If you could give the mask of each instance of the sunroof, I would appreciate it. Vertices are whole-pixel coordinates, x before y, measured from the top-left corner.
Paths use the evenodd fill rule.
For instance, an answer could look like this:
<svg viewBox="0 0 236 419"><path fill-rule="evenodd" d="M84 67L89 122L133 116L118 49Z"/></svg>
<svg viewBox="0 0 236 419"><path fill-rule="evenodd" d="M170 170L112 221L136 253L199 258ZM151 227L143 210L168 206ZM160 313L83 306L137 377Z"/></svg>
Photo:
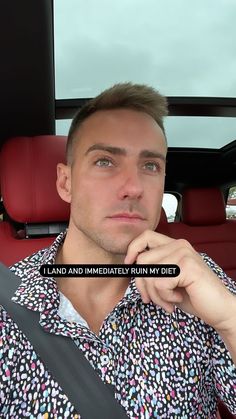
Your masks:
<svg viewBox="0 0 236 419"><path fill-rule="evenodd" d="M174 147L188 147L211 148L220 148L236 139L236 119L228 117L194 117L172 116L166 118L165 127L169 146Z"/></svg>
<svg viewBox="0 0 236 419"><path fill-rule="evenodd" d="M182 0L121 0L117 1L105 0L56 0L54 1L55 23L56 98L87 98L92 97L102 90L118 82L130 81L150 84L168 96L197 96L236 97L236 87L235 76L236 72L235 31L236 0L200 0L196 1Z"/></svg>
<svg viewBox="0 0 236 419"><path fill-rule="evenodd" d="M169 147L188 147L211 148L220 148L232 141L236 139L236 122L235 118L217 117L184 117L180 116L176 117L166 117L165 126ZM62 135L67 135L71 121L72 120L58 120L56 123L56 133Z"/></svg>

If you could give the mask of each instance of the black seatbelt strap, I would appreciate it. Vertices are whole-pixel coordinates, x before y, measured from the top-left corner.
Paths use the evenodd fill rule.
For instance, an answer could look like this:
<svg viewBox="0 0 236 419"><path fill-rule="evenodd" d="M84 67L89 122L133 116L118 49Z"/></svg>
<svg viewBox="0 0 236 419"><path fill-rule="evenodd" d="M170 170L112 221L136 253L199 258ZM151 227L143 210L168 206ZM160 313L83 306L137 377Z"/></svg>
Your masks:
<svg viewBox="0 0 236 419"><path fill-rule="evenodd" d="M39 314L29 310L11 301L11 298L19 285L19 278L13 274L10 270L0 263L0 303L12 318L33 346L35 351L52 374L61 387L68 398L83 419L127 419L127 416L123 408L115 399L111 391L107 386L100 378L83 354L70 338L47 333L43 330L39 323Z"/></svg>

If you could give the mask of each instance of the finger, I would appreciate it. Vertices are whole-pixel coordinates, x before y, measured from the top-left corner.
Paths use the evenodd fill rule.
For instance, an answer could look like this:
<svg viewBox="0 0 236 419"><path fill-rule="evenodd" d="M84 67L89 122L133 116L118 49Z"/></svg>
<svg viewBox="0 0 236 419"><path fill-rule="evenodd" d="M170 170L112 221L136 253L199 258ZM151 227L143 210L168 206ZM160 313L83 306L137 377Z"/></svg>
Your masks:
<svg viewBox="0 0 236 419"><path fill-rule="evenodd" d="M136 285L141 295L142 301L145 303L150 303L151 300L154 304L158 305L168 312L172 313L174 309L174 304L171 303L162 299L159 294L156 293L154 289L152 289L151 294L148 291L147 287L143 278L136 278ZM173 298L178 301L181 298ZM149 277L148 280L150 279ZM182 302L182 297L181 300Z"/></svg>
<svg viewBox="0 0 236 419"><path fill-rule="evenodd" d="M145 285L147 291L150 296L152 297L155 295L159 296L163 301L174 303L179 303L183 301L183 297L181 288L176 287L176 281L173 281L172 278L152 278L148 277L150 278L143 278L143 281Z"/></svg>
<svg viewBox="0 0 236 419"><path fill-rule="evenodd" d="M188 245L185 244L185 240L175 240L171 242L163 245L161 245L140 254L136 258L136 264L158 264L160 263L165 264L178 264L178 263L184 255L195 253L195 251L190 244ZM168 262L163 262L167 260L168 257Z"/></svg>
<svg viewBox="0 0 236 419"><path fill-rule="evenodd" d="M136 259L138 255L147 249L151 249L160 245L172 242L175 240L171 238L156 232L150 230L146 230L146 231L132 241L128 247L127 254L124 261L125 264L133 264Z"/></svg>
<svg viewBox="0 0 236 419"><path fill-rule="evenodd" d="M151 300L146 287L144 279L139 277L140 278L136 278L136 286L140 293L142 300L145 304L150 302Z"/></svg>
<svg viewBox="0 0 236 419"><path fill-rule="evenodd" d="M144 278L144 283L145 281L147 291L150 298L153 303L154 304L158 305L168 312L172 313L175 307L175 303L177 304L182 302L182 297L180 293L172 290L164 290L166 294L162 294L159 290L155 288L155 278Z"/></svg>
<svg viewBox="0 0 236 419"><path fill-rule="evenodd" d="M176 306L172 303L167 302L161 299L160 295L159 295L155 293L153 295L150 291L150 296L151 300L153 303L154 304L161 307L162 308L166 311L170 313L172 313L174 311L175 307Z"/></svg>
<svg viewBox="0 0 236 419"><path fill-rule="evenodd" d="M158 293L161 299L166 302L171 303L176 303L174 304L181 303L183 300L183 296L181 292L174 290L168 290L164 289L162 290L158 290Z"/></svg>

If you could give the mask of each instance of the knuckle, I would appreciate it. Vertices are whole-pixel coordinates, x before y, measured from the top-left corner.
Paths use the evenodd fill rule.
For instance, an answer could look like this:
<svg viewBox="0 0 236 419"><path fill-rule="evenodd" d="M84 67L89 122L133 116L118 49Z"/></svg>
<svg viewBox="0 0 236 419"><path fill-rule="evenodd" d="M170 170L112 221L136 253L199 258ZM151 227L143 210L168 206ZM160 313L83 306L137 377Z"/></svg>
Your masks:
<svg viewBox="0 0 236 419"><path fill-rule="evenodd" d="M180 262L180 264L181 268L185 270L192 269L192 259L190 255L188 254L184 254L181 259Z"/></svg>
<svg viewBox="0 0 236 419"><path fill-rule="evenodd" d="M191 244L185 239L182 238L177 240L179 244L179 246L185 248L189 249L192 248Z"/></svg>
<svg viewBox="0 0 236 419"><path fill-rule="evenodd" d="M147 241L148 241L149 237L150 239L150 234L151 236L154 232L152 230L148 229L146 230L142 233L143 235L143 239Z"/></svg>
<svg viewBox="0 0 236 419"><path fill-rule="evenodd" d="M133 249L135 245L135 239L130 243L129 244L127 248L127 253L130 252L128 253L132 252Z"/></svg>

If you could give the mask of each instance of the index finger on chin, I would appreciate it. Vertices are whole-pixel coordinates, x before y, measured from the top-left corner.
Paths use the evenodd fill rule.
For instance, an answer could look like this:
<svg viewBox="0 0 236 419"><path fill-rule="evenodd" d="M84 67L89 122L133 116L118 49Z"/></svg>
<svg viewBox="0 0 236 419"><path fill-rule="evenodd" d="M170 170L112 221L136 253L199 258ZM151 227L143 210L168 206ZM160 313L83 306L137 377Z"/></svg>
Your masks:
<svg viewBox="0 0 236 419"><path fill-rule="evenodd" d="M134 263L138 255L139 254L146 250L155 248L159 245L168 244L175 240L171 238L162 234L155 232L151 230L146 230L141 234L137 237L129 244L126 256L124 262L126 264L130 264Z"/></svg>

